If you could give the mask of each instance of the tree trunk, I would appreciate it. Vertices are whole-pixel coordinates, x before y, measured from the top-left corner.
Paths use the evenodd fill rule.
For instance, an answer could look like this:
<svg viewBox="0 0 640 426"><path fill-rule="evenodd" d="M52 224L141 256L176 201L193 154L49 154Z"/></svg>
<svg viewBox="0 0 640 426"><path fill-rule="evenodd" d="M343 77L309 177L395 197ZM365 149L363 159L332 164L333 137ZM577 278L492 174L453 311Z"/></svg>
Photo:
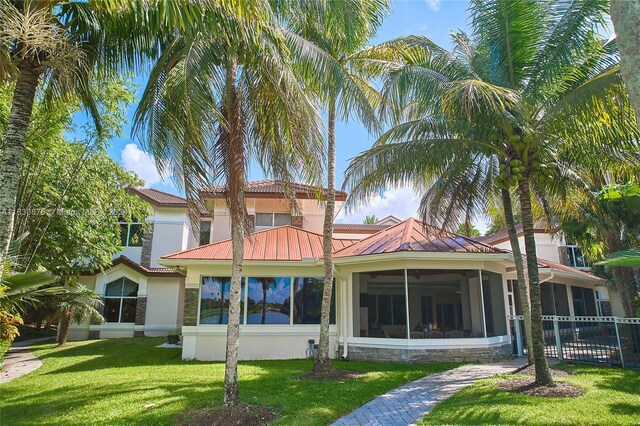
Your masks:
<svg viewBox="0 0 640 426"><path fill-rule="evenodd" d="M262 308L261 324L266 324L266 298L267 296L268 284L264 282L262 284L263 293Z"/></svg>
<svg viewBox="0 0 640 426"><path fill-rule="evenodd" d="M223 319L224 313L224 309L225 289L225 283L221 281L221 303L219 311L219 324L224 324L224 317Z"/></svg>
<svg viewBox="0 0 640 426"><path fill-rule="evenodd" d="M333 252L332 240L333 230L333 222L335 211L335 122L336 118L335 109L336 100L333 97L330 101L328 109L328 135L327 152L328 156L327 173L327 190L323 232L324 283L322 300L321 313L320 332L318 350L318 355L314 362L313 370L317 374L325 373L332 368L329 350L329 336L330 314L333 285L333 260L332 256Z"/></svg>
<svg viewBox="0 0 640 426"><path fill-rule="evenodd" d="M632 105L635 111L638 123L640 123L640 51L638 47L640 44L640 0L611 0L610 6L611 18L614 25L616 36L616 41L620 54L620 66L623 79Z"/></svg>
<svg viewBox="0 0 640 426"><path fill-rule="evenodd" d="M33 68L26 64L19 68L19 75L15 85L5 141L0 154L0 266L4 261L12 237L14 218L14 210L16 206L16 200L26 142L26 134L30 123L36 90L38 85L39 75Z"/></svg>
<svg viewBox="0 0 640 426"><path fill-rule="evenodd" d="M541 296L535 240L533 229L533 218L531 206L531 197L528 176L518 182L518 187L520 204L524 236L529 285L531 308L531 326L533 353L536 377L535 381L538 385L549 386L555 385L549 370L544 349L545 344L544 339L541 303Z"/></svg>
<svg viewBox="0 0 640 426"><path fill-rule="evenodd" d="M241 282L246 220L246 208L244 200L245 172L245 162L244 143L242 133L240 98L237 93L236 81L237 75L237 59L232 54L226 65L226 108L228 117L229 156L228 199L231 222L232 250L233 254L231 279L229 299L229 310L227 330L226 357L224 392L224 406L234 406L239 404L238 376L237 372L239 335Z"/></svg>
<svg viewBox="0 0 640 426"><path fill-rule="evenodd" d="M71 321L71 310L67 309L62 312L60 322L60 328L58 332L58 346L63 346L66 344L68 336L68 332Z"/></svg>
<svg viewBox="0 0 640 426"><path fill-rule="evenodd" d="M517 274L518 288L518 295L523 314L528 362L530 364L534 364L531 328L531 313L529 299L529 290L526 282L524 268L524 261L518 239L513 212L511 196L508 190L502 188L501 193L506 226L511 244Z"/></svg>
<svg viewBox="0 0 640 426"><path fill-rule="evenodd" d="M636 307L637 287L634 281L634 276L633 269L628 267L613 267L612 270L615 286L621 300L625 316L629 318L633 318L637 316Z"/></svg>

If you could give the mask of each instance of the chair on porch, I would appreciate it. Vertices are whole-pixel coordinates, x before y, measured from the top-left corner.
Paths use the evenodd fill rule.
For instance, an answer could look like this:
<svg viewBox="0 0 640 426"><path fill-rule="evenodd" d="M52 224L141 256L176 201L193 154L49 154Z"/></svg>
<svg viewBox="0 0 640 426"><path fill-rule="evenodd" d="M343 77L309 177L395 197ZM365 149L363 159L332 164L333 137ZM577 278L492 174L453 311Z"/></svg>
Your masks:
<svg viewBox="0 0 640 426"><path fill-rule="evenodd" d="M424 337L428 339L431 338L443 338L443 334L439 331L433 330L432 331L428 331L424 332Z"/></svg>
<svg viewBox="0 0 640 426"><path fill-rule="evenodd" d="M410 338L413 339L424 339L425 337L424 333L420 331L414 331L410 332Z"/></svg>
<svg viewBox="0 0 640 426"><path fill-rule="evenodd" d="M464 336L464 335L463 331L457 330L451 330L453 331L448 331L446 334L446 338L463 338Z"/></svg>

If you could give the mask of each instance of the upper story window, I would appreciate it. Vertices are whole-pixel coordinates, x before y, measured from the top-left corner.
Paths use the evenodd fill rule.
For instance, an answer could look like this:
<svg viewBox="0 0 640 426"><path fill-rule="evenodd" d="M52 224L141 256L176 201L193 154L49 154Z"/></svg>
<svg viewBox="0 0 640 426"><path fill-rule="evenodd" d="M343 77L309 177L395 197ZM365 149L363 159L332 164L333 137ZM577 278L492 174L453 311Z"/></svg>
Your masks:
<svg viewBox="0 0 640 426"><path fill-rule="evenodd" d="M256 213L256 221L255 225L258 227L269 227L276 226L291 225L291 213Z"/></svg>
<svg viewBox="0 0 640 426"><path fill-rule="evenodd" d="M128 278L124 277L107 284L105 288L104 313L103 315L107 322L118 323L134 323L136 313L138 289L138 284Z"/></svg>
<svg viewBox="0 0 640 426"><path fill-rule="evenodd" d="M142 223L136 222L129 223L120 221L121 237L121 247L141 247L143 242L143 234Z"/></svg>
<svg viewBox="0 0 640 426"><path fill-rule="evenodd" d="M212 222L210 221L201 221L200 225L199 244L199 245L203 245L210 244L211 240L211 236Z"/></svg>
<svg viewBox="0 0 640 426"><path fill-rule="evenodd" d="M581 249L577 244L569 240L566 240L566 245L569 262L569 266L576 268L586 268L591 267L587 261L584 257Z"/></svg>

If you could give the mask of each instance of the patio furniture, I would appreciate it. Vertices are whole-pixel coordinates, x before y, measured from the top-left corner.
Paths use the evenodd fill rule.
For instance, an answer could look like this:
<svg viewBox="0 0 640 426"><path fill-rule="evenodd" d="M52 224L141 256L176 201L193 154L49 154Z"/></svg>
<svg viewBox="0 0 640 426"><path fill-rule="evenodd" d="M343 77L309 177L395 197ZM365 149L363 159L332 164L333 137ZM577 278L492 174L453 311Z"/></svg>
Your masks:
<svg viewBox="0 0 640 426"><path fill-rule="evenodd" d="M463 331L455 330L451 330L453 331L448 331L446 334L446 338L463 338L464 336L464 335Z"/></svg>
<svg viewBox="0 0 640 426"><path fill-rule="evenodd" d="M425 337L424 333L419 331L414 331L410 332L410 338L413 339L424 339Z"/></svg>
<svg viewBox="0 0 640 426"><path fill-rule="evenodd" d="M439 331L431 330L433 331L428 331L424 333L424 337L427 338L442 338L443 336L441 332Z"/></svg>

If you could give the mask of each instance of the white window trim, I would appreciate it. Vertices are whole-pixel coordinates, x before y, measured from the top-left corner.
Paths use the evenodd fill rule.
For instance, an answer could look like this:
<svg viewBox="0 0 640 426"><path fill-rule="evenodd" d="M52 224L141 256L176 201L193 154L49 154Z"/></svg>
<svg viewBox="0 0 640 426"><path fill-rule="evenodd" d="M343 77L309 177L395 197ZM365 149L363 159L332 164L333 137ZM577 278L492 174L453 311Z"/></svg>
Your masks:
<svg viewBox="0 0 640 426"><path fill-rule="evenodd" d="M109 282L105 284L104 289L104 299L119 299L121 300L118 317L118 322L110 322L110 324L135 324L135 318L133 322L122 322L123 300L126 299L133 299L137 301L138 297L128 296L120 295L122 296L109 296L105 293L107 293L107 288L109 285L121 280L123 281L123 292L124 290L124 280L128 279L133 282L138 286L137 294L139 295L140 291L140 284L126 277L122 277L115 280ZM136 310L137 308L137 302L136 303Z"/></svg>
<svg viewBox="0 0 640 426"><path fill-rule="evenodd" d="M276 226L275 223L275 216L276 214L289 215L290 219L294 216L289 212L283 211L279 211L281 212L255 212L256 218L256 228L267 228ZM267 214L271 215L271 221L270 225L258 225L257 222L257 215L267 215ZM288 225L291 225L291 220ZM283 225L276 225L279 226L285 226Z"/></svg>
<svg viewBox="0 0 640 426"><path fill-rule="evenodd" d="M130 238L131 234L131 226L134 225L139 225L142 227L143 223L139 222L130 222L132 223L126 222L119 222L119 225L126 225L127 227L127 237L125 242L126 244L122 246L123 248L134 247L142 247L142 244L138 245L129 245Z"/></svg>

